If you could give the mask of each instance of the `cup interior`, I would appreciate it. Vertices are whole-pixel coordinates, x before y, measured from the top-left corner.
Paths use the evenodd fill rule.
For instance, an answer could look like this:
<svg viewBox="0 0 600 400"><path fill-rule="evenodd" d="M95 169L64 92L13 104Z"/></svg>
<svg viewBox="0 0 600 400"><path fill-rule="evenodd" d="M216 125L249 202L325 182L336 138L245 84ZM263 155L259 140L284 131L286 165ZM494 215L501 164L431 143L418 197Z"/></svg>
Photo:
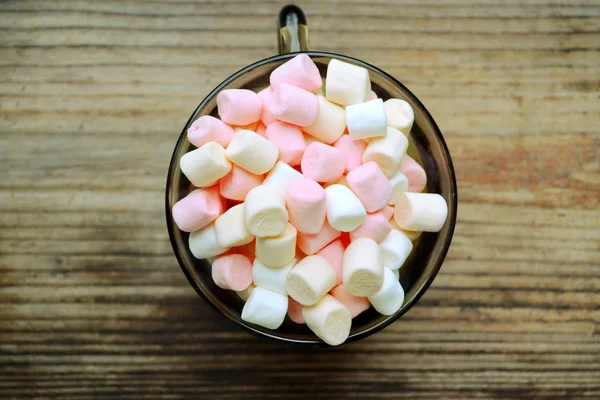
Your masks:
<svg viewBox="0 0 600 400"><path fill-rule="evenodd" d="M443 195L448 205L448 218L442 230L436 233L424 233L414 243L413 252L400 271L400 281L405 292L405 300L401 309L392 316L382 316L371 308L354 319L347 343L363 338L381 329L400 317L417 302L432 282L440 268L450 245L456 220L457 198L455 175L449 152L440 131L430 114L416 97L398 81L378 68L357 59L332 53L316 52L305 52L313 59L324 78L329 61L334 58L366 68L370 73L373 91L382 99L399 98L408 102L414 110L415 120L410 136L408 154L419 161L427 173L428 181L426 191ZM252 89L261 88L269 85L269 75L277 67L298 53L288 53L267 58L246 67L231 76L214 89L198 106L186 124L175 146L169 169L166 190L166 215L169 234L175 254L183 271L194 288L204 299L226 317L249 331L262 337L282 343L313 347L327 347L304 325L296 324L287 319L280 328L274 331L241 320L241 312L244 302L233 292L219 288L213 283L208 260L196 260L188 249L188 234L179 230L172 219L171 212L172 206L191 191L193 187L179 169L179 160L185 153L195 148L187 141L186 132L193 121L206 114L217 117L216 96L221 90L239 88Z"/></svg>

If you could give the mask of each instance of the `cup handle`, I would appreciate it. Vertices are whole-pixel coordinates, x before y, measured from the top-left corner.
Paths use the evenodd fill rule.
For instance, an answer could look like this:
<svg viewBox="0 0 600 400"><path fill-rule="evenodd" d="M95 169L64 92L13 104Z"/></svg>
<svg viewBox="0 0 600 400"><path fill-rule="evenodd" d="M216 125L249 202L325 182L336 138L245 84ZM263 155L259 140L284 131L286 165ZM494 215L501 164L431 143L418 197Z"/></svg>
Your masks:
<svg viewBox="0 0 600 400"><path fill-rule="evenodd" d="M292 52L309 51L308 30L305 16L302 10L296 5L287 5L280 10L278 24L278 50L280 54Z"/></svg>

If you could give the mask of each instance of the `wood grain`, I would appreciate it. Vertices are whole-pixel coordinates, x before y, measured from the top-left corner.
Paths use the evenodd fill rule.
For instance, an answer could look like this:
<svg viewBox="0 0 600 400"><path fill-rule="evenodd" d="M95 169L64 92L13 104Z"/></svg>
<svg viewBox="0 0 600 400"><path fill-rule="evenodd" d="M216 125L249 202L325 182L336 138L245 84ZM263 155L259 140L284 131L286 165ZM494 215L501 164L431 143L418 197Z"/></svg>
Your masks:
<svg viewBox="0 0 600 400"><path fill-rule="evenodd" d="M455 163L460 193L458 224L452 246L440 274L422 300L401 320L370 338L341 348L318 352L283 348L262 342L236 328L201 301L188 284L172 254L164 222L163 191L168 162L178 134L194 108L208 91L240 67L275 53L275 17L284 1L151 1L7 0L0 2L0 164L3 174L0 187L0 398L92 398L163 399L369 398L600 398L600 45L600 2L594 0L424 1L300 1L308 17L313 49L345 53L378 65L403 81L426 105L443 131Z"/></svg>

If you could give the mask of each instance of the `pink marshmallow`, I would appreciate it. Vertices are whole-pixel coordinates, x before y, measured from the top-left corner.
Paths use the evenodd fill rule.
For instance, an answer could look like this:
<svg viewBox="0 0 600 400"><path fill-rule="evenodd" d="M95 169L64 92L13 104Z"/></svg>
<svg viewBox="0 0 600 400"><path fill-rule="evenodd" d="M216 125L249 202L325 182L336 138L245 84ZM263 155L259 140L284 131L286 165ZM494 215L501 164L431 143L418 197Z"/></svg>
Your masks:
<svg viewBox="0 0 600 400"><path fill-rule="evenodd" d="M255 132L259 125L260 125L260 121L256 121L249 124L241 126L232 126L234 130L234 132L237 132L239 130L249 130Z"/></svg>
<svg viewBox="0 0 600 400"><path fill-rule="evenodd" d="M259 120L262 109L262 102L256 93L250 90L244 89L227 89L220 92L217 96L217 104L219 116L223 122L233 125L241 126L250 124Z"/></svg>
<svg viewBox="0 0 600 400"><path fill-rule="evenodd" d="M312 180L307 178L293 180L289 185L285 197L285 201L289 216L290 222L295 226L299 233L310 234L317 234L323 226L326 216L326 200L325 191L319 184Z"/></svg>
<svg viewBox="0 0 600 400"><path fill-rule="evenodd" d="M349 172L346 179L350 188L362 202L368 212L374 212L380 210L386 205L392 194L392 187L388 179L377 164L376 162L370 161Z"/></svg>
<svg viewBox="0 0 600 400"><path fill-rule="evenodd" d="M261 122L257 128L256 131L256 133L264 137L265 137L266 129L266 128L265 124Z"/></svg>
<svg viewBox="0 0 600 400"><path fill-rule="evenodd" d="M341 150L323 143L318 142L314 142L307 146L301 161L301 168L304 175L318 182L329 183L337 182L341 178L344 173L345 167L345 161Z"/></svg>
<svg viewBox="0 0 600 400"><path fill-rule="evenodd" d="M224 212L224 201L220 198L217 186L195 190L179 201L173 206L172 211L173 218L179 229L185 232L192 232L203 228L208 225Z"/></svg>
<svg viewBox="0 0 600 400"><path fill-rule="evenodd" d="M368 214L365 222L356 229L350 233L350 238L353 240L364 237L372 239L378 243L384 240L388 235L392 228L388 218L381 212L375 212L377 213Z"/></svg>
<svg viewBox="0 0 600 400"><path fill-rule="evenodd" d="M333 268L335 272L336 276L336 285L342 284L343 280L343 272L342 265L345 248L341 240L337 239L316 253L316 255L323 256Z"/></svg>
<svg viewBox="0 0 600 400"><path fill-rule="evenodd" d="M367 101L375 100L379 98L378 97L376 93L375 93L372 89L369 93Z"/></svg>
<svg viewBox="0 0 600 400"><path fill-rule="evenodd" d="M269 106L269 110L274 114L277 119L286 122L302 127L312 124L317 117L319 110L319 105L317 96L303 89L284 83L276 86L273 93L273 100Z"/></svg>
<svg viewBox="0 0 600 400"><path fill-rule="evenodd" d="M386 205L382 210L383 215L387 218L388 221L392 219L394 215L394 207L389 205Z"/></svg>
<svg viewBox="0 0 600 400"><path fill-rule="evenodd" d="M221 288L237 291L241 291L247 289L252 282L252 264L246 256L239 254L230 254L217 257L212 265L212 277L216 285Z"/></svg>
<svg viewBox="0 0 600 400"><path fill-rule="evenodd" d="M299 249L306 255L313 255L334 240L338 238L341 234L340 232L332 228L327 221L325 221L320 231L315 234L303 234L298 231L297 238L297 244Z"/></svg>
<svg viewBox="0 0 600 400"><path fill-rule="evenodd" d="M350 312L352 318L356 317L356 316L370 308L370 303L367 297L358 297L353 295L345 289L344 285L339 285L330 291L330 294L346 307Z"/></svg>
<svg viewBox="0 0 600 400"><path fill-rule="evenodd" d="M299 165L306 148L306 145L302 131L296 126L284 122L278 121L271 124L266 128L265 137L274 143L279 148L279 159L291 166Z"/></svg>
<svg viewBox="0 0 600 400"><path fill-rule="evenodd" d="M414 159L407 155L405 155L401 162L398 170L407 177L409 183L408 188L408 192L413 192L418 193L422 192L425 188L427 183L427 176L424 170Z"/></svg>
<svg viewBox="0 0 600 400"><path fill-rule="evenodd" d="M225 148L234 137L234 132L233 128L218 119L208 115L205 115L194 121L187 131L187 135L188 139L194 146L199 147L209 142L213 141Z"/></svg>
<svg viewBox="0 0 600 400"><path fill-rule="evenodd" d="M290 319L294 322L298 324L305 324L305 321L303 317L302 312L303 305L294 300L291 296L288 299L288 310L287 312Z"/></svg>
<svg viewBox="0 0 600 400"><path fill-rule="evenodd" d="M261 91L257 94L262 103L262 111L260 117L261 121L266 127L277 120L274 114L270 110L274 107L273 104L274 99L273 96L273 88L270 86Z"/></svg>
<svg viewBox="0 0 600 400"><path fill-rule="evenodd" d="M270 75L270 82L272 86L275 86L282 83L286 83L301 88L310 92L314 92L321 88L322 84L322 81L320 73L316 65L308 55L304 54L300 54L276 68Z"/></svg>
<svg viewBox="0 0 600 400"><path fill-rule="evenodd" d="M261 175L255 175L233 164L230 172L220 180L219 186L221 194L224 198L239 201L244 201L247 194L250 190L260 185L265 178Z"/></svg>
<svg viewBox="0 0 600 400"><path fill-rule="evenodd" d="M367 144L364 140L355 140L351 138L349 134L344 134L335 142L333 146L341 151L344 157L345 161L345 174L356 168L362 165L362 157Z"/></svg>

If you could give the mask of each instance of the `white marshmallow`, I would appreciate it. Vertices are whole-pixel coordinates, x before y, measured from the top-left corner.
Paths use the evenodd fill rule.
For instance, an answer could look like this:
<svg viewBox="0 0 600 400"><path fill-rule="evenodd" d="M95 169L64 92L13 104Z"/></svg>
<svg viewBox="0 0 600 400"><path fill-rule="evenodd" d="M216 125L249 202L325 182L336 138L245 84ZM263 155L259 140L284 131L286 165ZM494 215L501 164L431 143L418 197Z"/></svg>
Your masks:
<svg viewBox="0 0 600 400"><path fill-rule="evenodd" d="M222 247L234 247L243 245L251 242L255 238L247 229L244 216L244 204L239 204L232 207L223 214L219 216L215 222L215 227L217 239L219 243Z"/></svg>
<svg viewBox="0 0 600 400"><path fill-rule="evenodd" d="M302 315L308 327L322 340L326 343L332 346L336 346L342 344L349 336L352 320L350 311L340 302L332 296L327 294L316 304L312 306L305 306L302 310Z"/></svg>
<svg viewBox="0 0 600 400"><path fill-rule="evenodd" d="M279 156L279 152L278 148L275 144L264 137L250 130L238 130L225 151L226 157L240 167L254 174L259 175L266 173L274 166Z"/></svg>
<svg viewBox="0 0 600 400"><path fill-rule="evenodd" d="M399 280L400 278L400 270L398 269L399 270L394 270L392 271L394 274L396 280Z"/></svg>
<svg viewBox="0 0 600 400"><path fill-rule="evenodd" d="M373 240L369 238L358 238L351 242L344 252L343 261L343 282L344 286L349 292L355 296L363 297L375 294L380 288L383 282L384 269L381 257L381 253L379 245Z"/></svg>
<svg viewBox="0 0 600 400"><path fill-rule="evenodd" d="M260 185L252 189L247 195L244 204L244 214L247 227L250 233L257 237L267 237L276 236L282 233L288 225L288 213L285 207L284 198L278 190L271 186Z"/></svg>
<svg viewBox="0 0 600 400"><path fill-rule="evenodd" d="M326 80L326 98L330 101L342 105L349 105L362 103L370 91L371 87L369 72L364 68L334 59L332 59L328 64Z"/></svg>
<svg viewBox="0 0 600 400"><path fill-rule="evenodd" d="M207 187L212 185L218 180L229 173L231 169L231 163L226 157L224 148L215 142L208 142L200 147L183 155L180 160L180 168L183 173L194 186L201 187Z"/></svg>
<svg viewBox="0 0 600 400"><path fill-rule="evenodd" d="M264 288L256 287L250 295L243 308L241 316L242 320L270 329L276 329L282 324L287 313L288 303L288 297L279 293L274 292Z"/></svg>
<svg viewBox="0 0 600 400"><path fill-rule="evenodd" d="M378 312L383 315L391 315L397 312L402 306L404 299L404 291L400 283L394 274L390 269L385 268L383 284L378 292L368 297L368 299L375 309Z"/></svg>
<svg viewBox="0 0 600 400"><path fill-rule="evenodd" d="M386 135L386 116L382 98L377 100L368 101L360 104L350 105L346 107L346 122L349 134L354 140L372 138Z"/></svg>
<svg viewBox="0 0 600 400"><path fill-rule="evenodd" d="M334 269L322 256L313 255L306 257L296 264L287 275L286 285L286 289L290 296L299 303L303 305L312 305L316 303L330 290L336 285L336 277Z"/></svg>
<svg viewBox="0 0 600 400"><path fill-rule="evenodd" d="M389 179L389 181L392 186L392 194L388 202L389 205L395 205L399 199L401 195L407 191L409 183L407 177L403 174L397 170Z"/></svg>
<svg viewBox="0 0 600 400"><path fill-rule="evenodd" d="M356 229L366 220L367 214L364 206L355 194L346 186L339 184L335 184L325 188L327 203L327 219L330 225L336 230L344 232L350 232Z"/></svg>
<svg viewBox="0 0 600 400"><path fill-rule="evenodd" d="M384 104L387 120L387 125L396 128L404 134L408 136L412 127L414 120L414 113L412 108L408 102L400 99L388 99Z"/></svg>
<svg viewBox="0 0 600 400"><path fill-rule="evenodd" d="M257 259L258 259L264 264L272 268L282 267L290 263L295 258L296 250L297 230L293 225L288 223L284 231L279 236L271 237L257 238L255 250Z"/></svg>
<svg viewBox="0 0 600 400"><path fill-rule="evenodd" d="M302 128L303 131L320 140L327 144L331 144L341 137L346 127L346 114L343 108L330 102L324 97L320 95L318 96L319 108L319 112L315 121L310 125Z"/></svg>
<svg viewBox="0 0 600 400"><path fill-rule="evenodd" d="M255 288L255 286L252 282L249 287L246 289L242 291L236 291L236 293L243 301L247 301L247 300L252 292Z"/></svg>
<svg viewBox="0 0 600 400"><path fill-rule="evenodd" d="M397 230L403 233L413 242L420 237L422 233L421 231L417 231L407 230L400 228L393 218L389 221L392 228Z"/></svg>
<svg viewBox="0 0 600 400"><path fill-rule="evenodd" d="M296 263L297 259L293 259L291 262L284 266L279 268L274 268L266 266L257 259L255 259L253 264L252 273L254 284L258 287L264 288L287 296L288 294L286 287L285 288L287 276Z"/></svg>
<svg viewBox="0 0 600 400"><path fill-rule="evenodd" d="M273 187L280 191L284 197L291 182L304 176L301 173L287 164L281 161L278 161L268 174L262 184L264 185Z"/></svg>
<svg viewBox="0 0 600 400"><path fill-rule="evenodd" d="M370 140L362 156L363 163L371 161L376 162L387 177L391 177L398 169L402 160L406 153L409 143L406 137L403 133L392 127L387 127L387 134L383 137Z"/></svg>
<svg viewBox="0 0 600 400"><path fill-rule="evenodd" d="M214 257L229 250L229 248L220 245L217 239L215 224L212 223L200 230L190 233L188 241L189 247L191 252L195 258L200 259Z"/></svg>
<svg viewBox="0 0 600 400"><path fill-rule="evenodd" d="M425 193L413 193L405 192L396 203L394 216L396 223L403 229L414 231L437 232L441 230L446 220L448 212L447 204L444 198L439 194Z"/></svg>
<svg viewBox="0 0 600 400"><path fill-rule="evenodd" d="M395 229L392 229L385 239L379 244L381 251L381 255L383 263L383 266L392 270L396 270L400 269L410 254L413 248L413 245L409 237L405 234Z"/></svg>

